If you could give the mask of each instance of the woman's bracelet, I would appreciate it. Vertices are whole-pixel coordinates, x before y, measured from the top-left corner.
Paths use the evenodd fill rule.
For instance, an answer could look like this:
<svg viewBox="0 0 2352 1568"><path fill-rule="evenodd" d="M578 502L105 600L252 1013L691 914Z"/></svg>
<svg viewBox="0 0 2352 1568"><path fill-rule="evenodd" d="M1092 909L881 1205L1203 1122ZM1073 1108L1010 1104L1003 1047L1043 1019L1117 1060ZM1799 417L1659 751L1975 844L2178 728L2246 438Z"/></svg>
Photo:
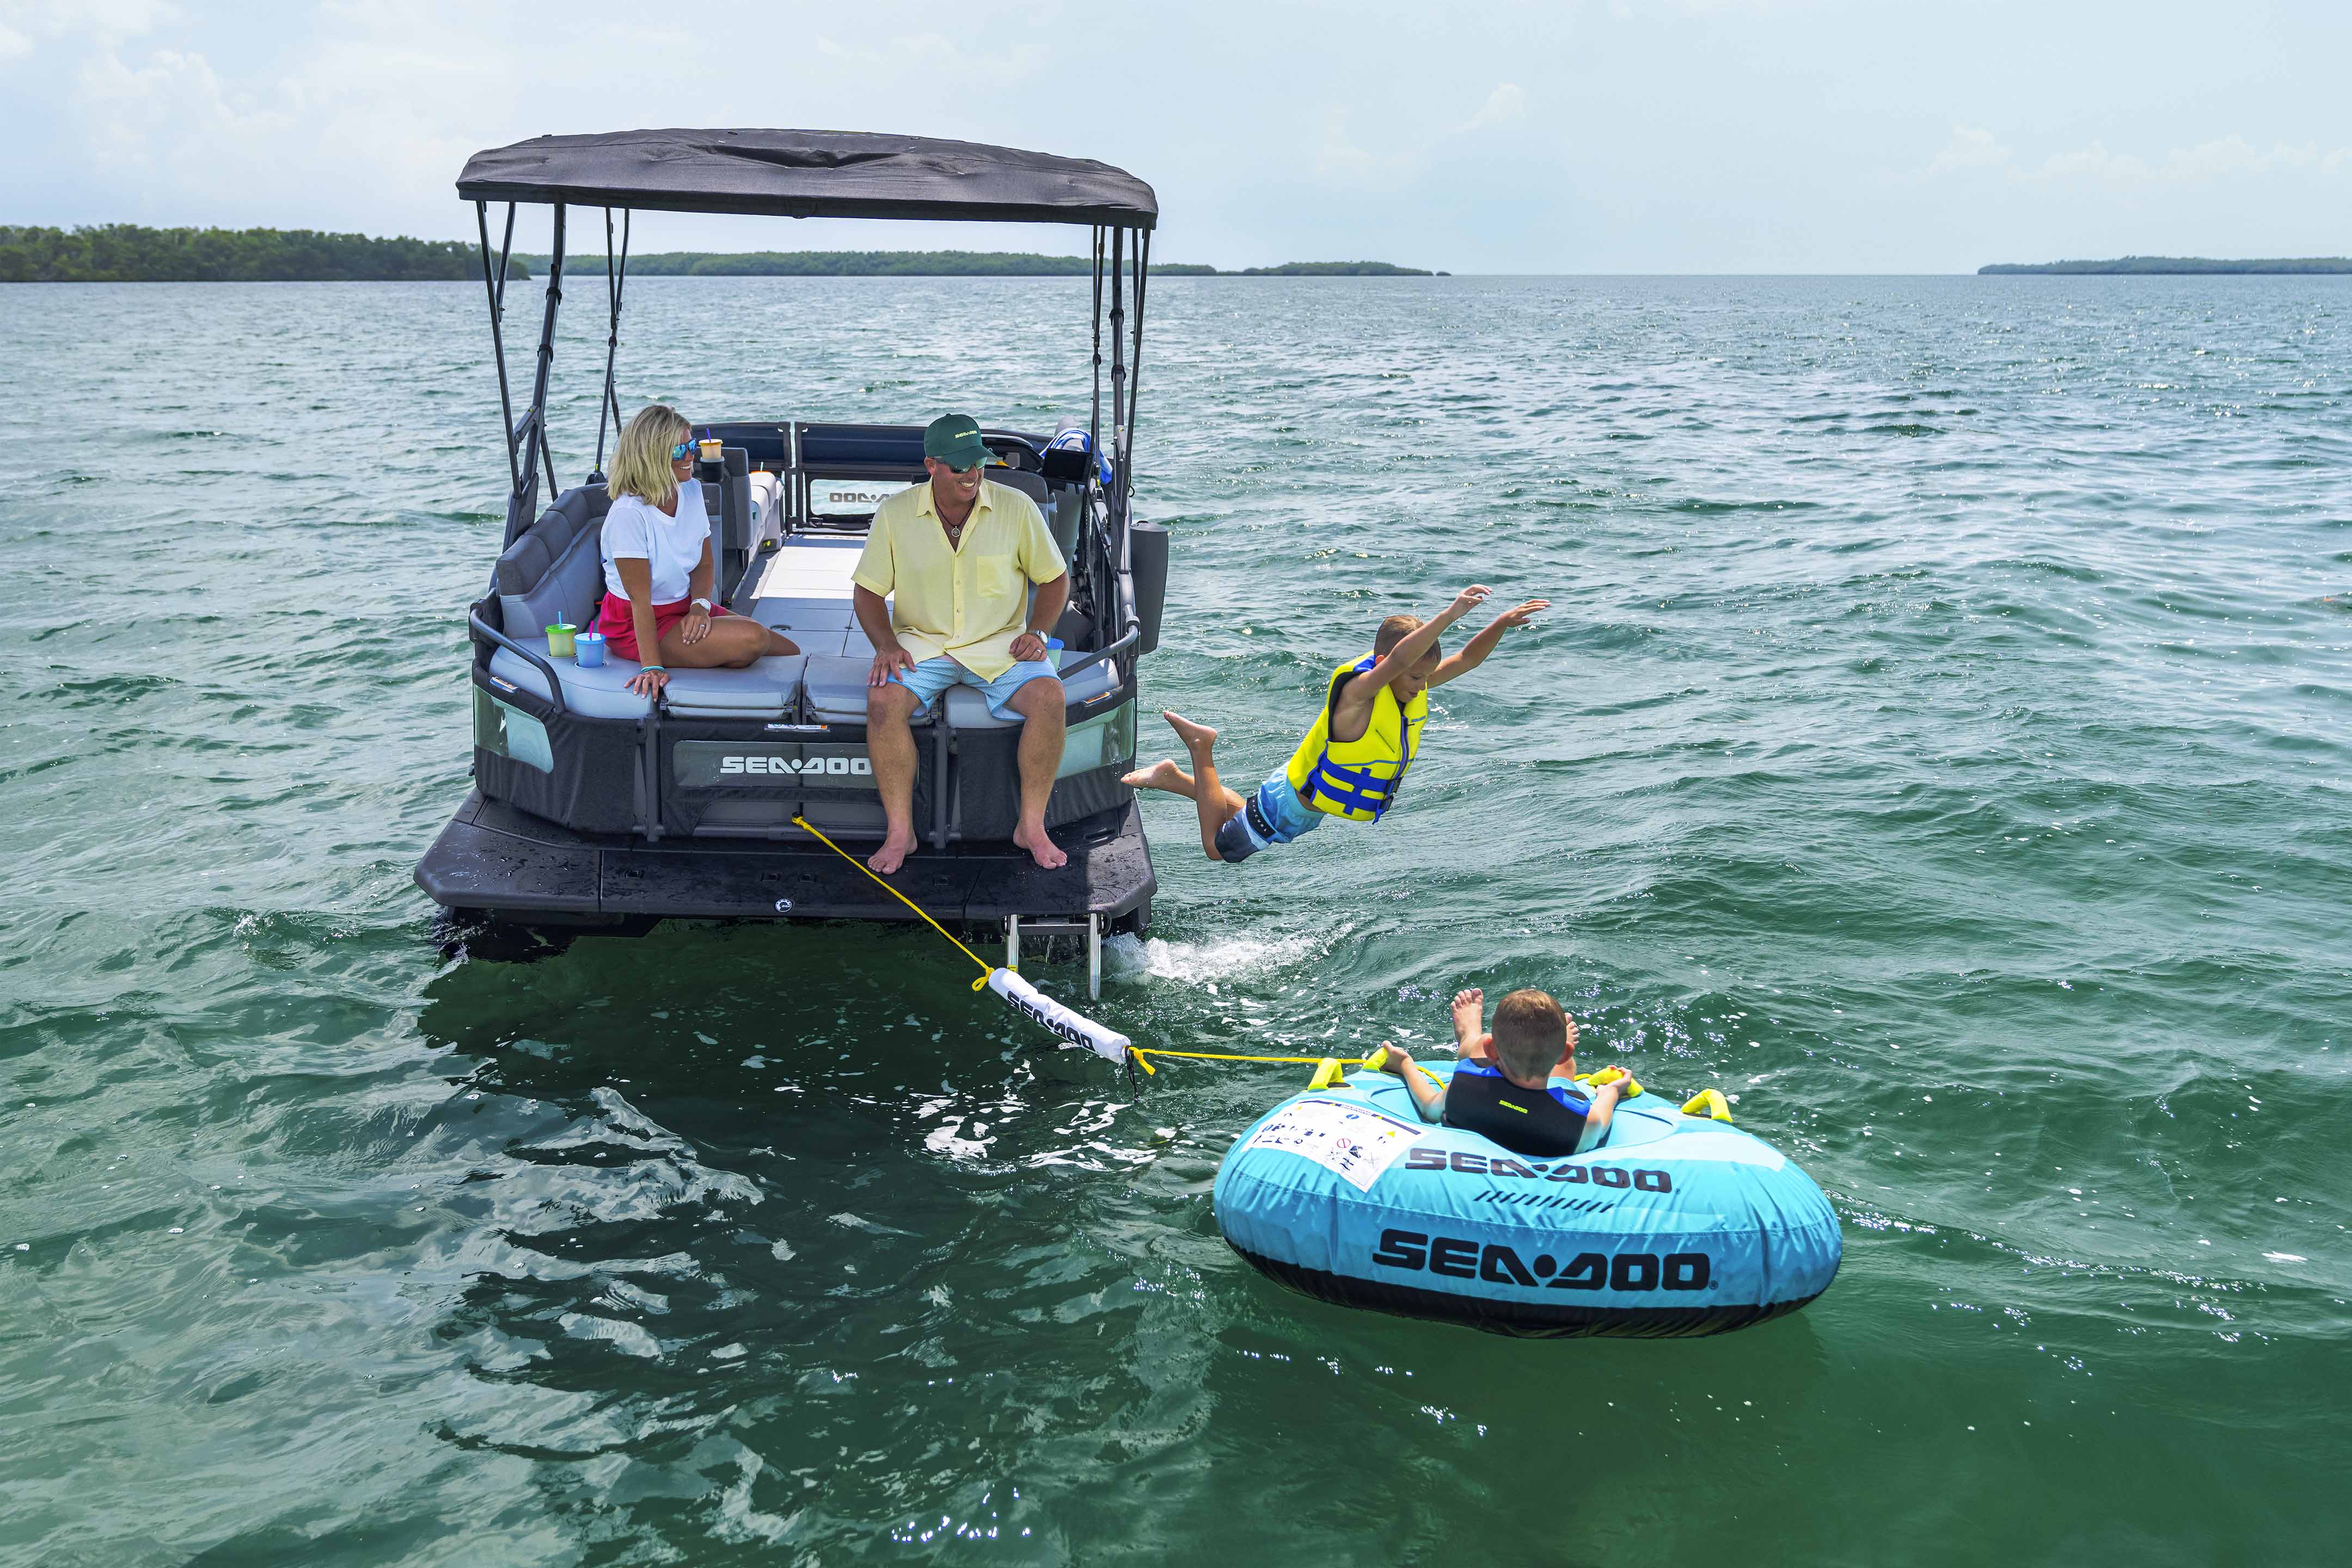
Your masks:
<svg viewBox="0 0 2352 1568"><path fill-rule="evenodd" d="M641 667L641 673L652 673L656 672L667 674L666 667L658 664L648 664Z"/></svg>

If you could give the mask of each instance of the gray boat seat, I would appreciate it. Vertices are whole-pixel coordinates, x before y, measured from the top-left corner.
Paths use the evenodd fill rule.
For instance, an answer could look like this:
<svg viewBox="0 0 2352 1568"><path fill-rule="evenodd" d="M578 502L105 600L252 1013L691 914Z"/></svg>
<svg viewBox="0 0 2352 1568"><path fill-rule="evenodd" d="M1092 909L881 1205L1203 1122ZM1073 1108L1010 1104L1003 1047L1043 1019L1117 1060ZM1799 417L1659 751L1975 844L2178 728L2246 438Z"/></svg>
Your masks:
<svg viewBox="0 0 2352 1568"><path fill-rule="evenodd" d="M563 618L578 627L591 625L604 589L600 544L602 521L610 506L604 487L599 485L569 490L499 556L493 576L501 613L500 629L518 639L543 635L545 626Z"/></svg>
<svg viewBox="0 0 2352 1568"><path fill-rule="evenodd" d="M685 716L775 720L790 717L802 686L806 655L765 657L745 669L681 668L672 671L665 698L667 711ZM648 714L650 701L627 689L627 681L641 671L641 664L609 654L604 666L583 669L570 659L549 656L545 636L514 639L553 666L567 708L588 718L636 720ZM524 690L546 699L548 682L538 668L502 646L493 652L489 672Z"/></svg>
<svg viewBox="0 0 2352 1568"><path fill-rule="evenodd" d="M1085 663L1091 655L1065 649L1059 656L1066 702L1074 703L1093 700L1117 689L1119 684L1115 661L1097 660L1091 664Z"/></svg>
<svg viewBox="0 0 2352 1568"><path fill-rule="evenodd" d="M1051 510L1048 502L1048 486L1041 475L1022 469L992 466L984 469L983 476L987 480L1024 493L1038 505L1041 511Z"/></svg>
<svg viewBox="0 0 2352 1568"><path fill-rule="evenodd" d="M1084 511L1083 492L1076 487L1065 486L1053 490L1053 503L1041 506L1048 529L1066 564L1075 558L1079 527Z"/></svg>
<svg viewBox="0 0 2352 1568"><path fill-rule="evenodd" d="M832 653L808 655L803 687L810 718L816 722L862 724L866 721L867 679L871 659L852 659Z"/></svg>
<svg viewBox="0 0 2352 1568"><path fill-rule="evenodd" d="M976 731L1018 729L1023 721L1017 715L1009 720L1000 719L990 711L982 690L971 686L960 684L950 688L943 694L944 709L950 726L958 731Z"/></svg>

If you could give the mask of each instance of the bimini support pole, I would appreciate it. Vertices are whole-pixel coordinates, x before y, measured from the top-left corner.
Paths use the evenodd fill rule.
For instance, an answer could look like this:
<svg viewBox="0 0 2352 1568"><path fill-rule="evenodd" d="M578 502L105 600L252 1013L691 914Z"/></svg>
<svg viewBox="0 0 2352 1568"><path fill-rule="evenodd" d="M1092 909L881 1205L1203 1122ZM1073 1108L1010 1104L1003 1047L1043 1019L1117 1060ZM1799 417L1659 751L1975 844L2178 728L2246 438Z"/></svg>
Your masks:
<svg viewBox="0 0 2352 1568"><path fill-rule="evenodd" d="M1129 523L1131 514L1132 458L1137 411L1139 401L1139 377L1150 231L1138 229L1135 241L1133 289L1134 302L1133 337L1127 392L1126 422L1118 436L1118 477L1122 497L1117 512L1120 520L1120 570L1132 570L1131 538Z"/></svg>
<svg viewBox="0 0 2352 1568"><path fill-rule="evenodd" d="M1127 372L1124 350L1125 309L1123 289L1125 228L1112 228L1109 268L1111 348L1111 435L1115 469L1112 494L1108 498L1114 533L1123 540L1126 525L1123 505L1127 488L1125 481L1125 456L1119 434L1126 425L1126 392Z"/></svg>
<svg viewBox="0 0 2352 1568"><path fill-rule="evenodd" d="M504 238L499 249L494 276L487 223L487 201L477 201L478 223L501 403L501 430L509 459L510 496L520 488L520 471L517 459L509 382L502 339L503 292L508 274L516 205L509 202Z"/></svg>
<svg viewBox="0 0 2352 1568"><path fill-rule="evenodd" d="M522 471L509 502L505 544L511 544L535 520L539 475L543 464L551 493L558 489L545 428L545 412L554 350L554 336L562 293L562 270L564 258L567 208L562 203L553 205L551 241L542 330L540 338L531 404L520 423Z"/></svg>
<svg viewBox="0 0 2352 1568"><path fill-rule="evenodd" d="M617 438L621 417L614 387L618 323L621 318L629 240L630 209L623 208L617 268L615 265L612 208L604 209L607 239L606 257L610 320L607 363L599 413L599 426L595 464L586 481L589 485L604 481L603 467L607 416Z"/></svg>
<svg viewBox="0 0 2352 1568"><path fill-rule="evenodd" d="M1104 281L1105 234L1102 226L1097 226L1093 229L1092 399L1089 422L1089 486L1093 481L1092 471L1098 462L1100 449L1101 399L1103 362L1102 350L1102 300Z"/></svg>

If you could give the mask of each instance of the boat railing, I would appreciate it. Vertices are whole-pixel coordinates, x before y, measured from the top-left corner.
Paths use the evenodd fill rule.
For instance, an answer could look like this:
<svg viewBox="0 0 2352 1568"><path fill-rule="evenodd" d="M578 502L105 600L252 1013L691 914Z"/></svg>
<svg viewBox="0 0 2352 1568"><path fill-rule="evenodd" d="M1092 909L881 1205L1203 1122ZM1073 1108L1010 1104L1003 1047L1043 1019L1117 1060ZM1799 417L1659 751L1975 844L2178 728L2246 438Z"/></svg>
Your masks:
<svg viewBox="0 0 2352 1568"><path fill-rule="evenodd" d="M551 663L530 647L492 626L482 616L480 605L469 606L468 617L470 628L476 637L513 653L535 668L547 679L551 702L558 712L568 712L560 680Z"/></svg>

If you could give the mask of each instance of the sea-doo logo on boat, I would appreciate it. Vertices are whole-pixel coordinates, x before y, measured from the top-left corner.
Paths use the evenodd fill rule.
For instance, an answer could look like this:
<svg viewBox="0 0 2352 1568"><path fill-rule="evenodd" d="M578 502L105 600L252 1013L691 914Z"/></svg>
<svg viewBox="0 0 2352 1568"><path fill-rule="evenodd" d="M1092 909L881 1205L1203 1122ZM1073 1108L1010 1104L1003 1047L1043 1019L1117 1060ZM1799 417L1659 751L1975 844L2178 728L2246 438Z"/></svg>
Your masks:
<svg viewBox="0 0 2352 1568"><path fill-rule="evenodd" d="M810 513L816 516L864 516L872 514L887 498L908 487L894 482L812 480L809 487Z"/></svg>
<svg viewBox="0 0 2352 1568"><path fill-rule="evenodd" d="M1525 1260L1509 1246L1391 1228L1383 1230L1371 1262L1380 1266L1504 1285L1578 1291L1609 1289L1620 1291L1696 1291L1711 1288L1711 1259L1704 1251L1669 1254L1579 1252L1563 1262L1546 1252Z"/></svg>
<svg viewBox="0 0 2352 1568"><path fill-rule="evenodd" d="M756 755L726 755L719 760L720 775L763 774L821 774L868 776L873 773L868 757L793 757Z"/></svg>
<svg viewBox="0 0 2352 1568"><path fill-rule="evenodd" d="M682 741L673 749L673 779L678 786L689 788L814 788L870 792L876 789L871 761L862 745L834 742Z"/></svg>

